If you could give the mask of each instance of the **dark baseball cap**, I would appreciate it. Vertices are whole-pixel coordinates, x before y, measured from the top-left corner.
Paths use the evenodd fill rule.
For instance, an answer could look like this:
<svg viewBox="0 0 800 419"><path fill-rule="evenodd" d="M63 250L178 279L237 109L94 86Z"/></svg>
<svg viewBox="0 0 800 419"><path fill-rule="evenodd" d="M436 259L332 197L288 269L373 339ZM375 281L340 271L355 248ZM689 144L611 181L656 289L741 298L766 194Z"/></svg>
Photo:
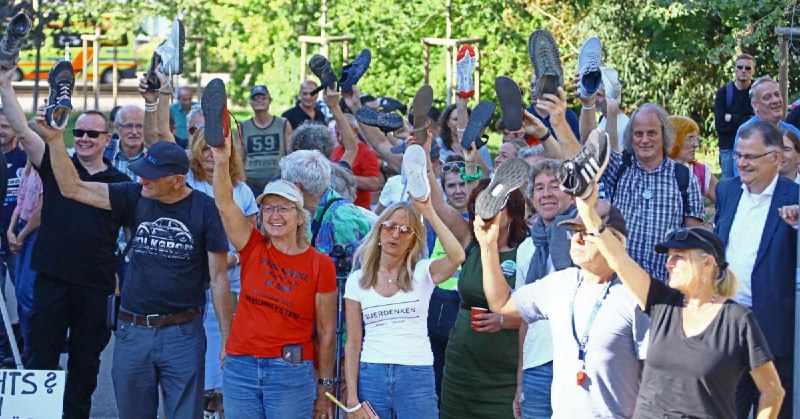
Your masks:
<svg viewBox="0 0 800 419"><path fill-rule="evenodd" d="M265 85L256 85L251 88L250 95L251 98L256 95L259 94L263 94L267 96L267 97L271 97L271 96L268 89Z"/></svg>
<svg viewBox="0 0 800 419"><path fill-rule="evenodd" d="M596 210L598 215L607 227L612 227L626 237L628 236L628 232L624 218L621 212L618 208L614 207L607 201L603 200L599 200L596 206ZM585 225L579 214L575 218L562 221L558 223L559 226L566 225L573 226L577 225L585 228Z"/></svg>
<svg viewBox="0 0 800 419"><path fill-rule="evenodd" d="M710 255L714 256L718 265L721 266L726 265L725 248L722 242L717 235L710 231L703 228L677 228L667 232L663 241L655 245L655 251L658 253L667 253L669 249L700 249Z"/></svg>
<svg viewBox="0 0 800 419"><path fill-rule="evenodd" d="M189 160L186 151L175 143L168 141L160 141L145 151L143 156L133 161L128 165L128 169L139 177L147 179L157 179L175 174L186 175L190 168Z"/></svg>

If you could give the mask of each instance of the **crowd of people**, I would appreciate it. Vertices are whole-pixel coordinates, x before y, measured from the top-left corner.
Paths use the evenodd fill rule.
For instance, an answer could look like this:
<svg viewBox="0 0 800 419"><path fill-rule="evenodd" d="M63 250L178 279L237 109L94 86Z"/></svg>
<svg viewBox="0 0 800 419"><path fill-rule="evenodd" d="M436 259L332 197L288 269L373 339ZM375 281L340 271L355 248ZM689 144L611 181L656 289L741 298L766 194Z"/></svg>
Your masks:
<svg viewBox="0 0 800 419"><path fill-rule="evenodd" d="M697 122L652 103L642 103L628 116L622 113L623 88L616 70L603 64L600 39L590 38L581 49L575 75L564 74L554 38L544 29L530 35L530 108L522 108L522 88L498 78L496 94L502 115L494 126L504 138L493 159L482 135L494 120L495 104L471 104L476 53L466 44L459 49L454 103L439 113L427 85L419 89L410 107L359 93L358 82L368 71L371 56L367 49L337 74L324 56L313 56L308 66L318 79L301 82L295 106L278 116L271 113L272 98L268 85L252 85L248 99L254 116L240 123L230 115L224 82L211 81L198 104L190 87L173 90L171 79L182 71L182 23L178 20L138 86L144 103L123 105L111 117L92 109L80 113L70 134L64 131L75 77L69 62L59 61L49 75L50 98L28 122L11 85L15 70L15 20L0 45L0 143L7 166L7 194L3 209L0 261L16 287L25 368L56 370L63 348L68 354L64 418L88 418L102 351L114 332L113 384L120 418L156 418L160 401L168 418L334 418L336 405L352 418L519 418L792 417L794 319L800 152L800 130L783 120L787 111L776 82L767 76L756 78L756 59L744 53L734 58L735 80L719 89L714 104L722 176L696 158L701 133ZM579 115L568 108L568 95L581 107ZM713 218L706 214L705 198L714 206ZM64 139L71 134L73 147L68 151Z"/></svg>

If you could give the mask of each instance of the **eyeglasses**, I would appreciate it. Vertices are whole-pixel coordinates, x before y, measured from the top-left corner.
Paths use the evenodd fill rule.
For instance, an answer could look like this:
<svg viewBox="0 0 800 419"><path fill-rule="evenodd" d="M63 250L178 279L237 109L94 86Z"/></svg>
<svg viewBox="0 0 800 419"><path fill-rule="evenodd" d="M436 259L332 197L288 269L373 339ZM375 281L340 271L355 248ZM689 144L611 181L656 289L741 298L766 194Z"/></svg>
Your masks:
<svg viewBox="0 0 800 419"><path fill-rule="evenodd" d="M295 208L290 206L280 205L265 205L260 209L268 215L271 215L277 211L278 215L284 216L295 210Z"/></svg>
<svg viewBox="0 0 800 419"><path fill-rule="evenodd" d="M394 222L389 219L381 224L383 229L389 234L393 234L395 230L399 230L400 235L407 236L414 233L413 229L407 225L401 225Z"/></svg>
<svg viewBox="0 0 800 419"><path fill-rule="evenodd" d="M686 137L685 141L686 141L693 144L697 144L699 145L701 138L697 135L690 135Z"/></svg>
<svg viewBox="0 0 800 419"><path fill-rule="evenodd" d="M776 151L778 151L774 149L758 155L756 155L742 154L737 151L732 153L732 157L737 160L740 160L753 161L772 153Z"/></svg>
<svg viewBox="0 0 800 419"><path fill-rule="evenodd" d="M203 129L204 129L204 124L201 123L190 127L188 129L188 133L193 136L198 130Z"/></svg>
<svg viewBox="0 0 800 419"><path fill-rule="evenodd" d="M106 131L86 130L80 129L73 129L72 132L74 137L77 138L81 138L85 135L92 139L97 138L102 134L104 134L108 132Z"/></svg>
<svg viewBox="0 0 800 419"><path fill-rule="evenodd" d="M752 68L751 66L738 65L734 66L739 70L745 70L749 71L753 69Z"/></svg>
<svg viewBox="0 0 800 419"><path fill-rule="evenodd" d="M442 173L447 173L457 169L460 171L463 171L465 167L465 162L463 161L452 161L454 162L449 162L444 164L442 167Z"/></svg>
<svg viewBox="0 0 800 419"><path fill-rule="evenodd" d="M586 235L586 230L581 228L573 227L572 230L568 230L566 231L567 237L570 241L571 240L576 237L577 242L582 245L585 243L584 239Z"/></svg>
<svg viewBox="0 0 800 419"><path fill-rule="evenodd" d="M719 259L715 248L713 244L696 232L691 229L685 228L677 228L667 231L664 237L665 241L675 240L682 241L686 240L690 235L696 238L709 247L701 250L710 250L715 259Z"/></svg>
<svg viewBox="0 0 800 419"><path fill-rule="evenodd" d="M142 124L138 124L128 123L129 124L125 124L119 125L119 127L124 128L128 130L135 129L140 131L143 130L143 126Z"/></svg>

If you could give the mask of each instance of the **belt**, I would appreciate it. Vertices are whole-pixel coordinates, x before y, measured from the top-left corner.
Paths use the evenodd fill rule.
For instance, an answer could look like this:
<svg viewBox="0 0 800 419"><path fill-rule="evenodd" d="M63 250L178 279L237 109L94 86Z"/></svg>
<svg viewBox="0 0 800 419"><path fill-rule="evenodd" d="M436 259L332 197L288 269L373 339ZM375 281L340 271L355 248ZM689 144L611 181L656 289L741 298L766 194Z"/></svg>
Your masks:
<svg viewBox="0 0 800 419"><path fill-rule="evenodd" d="M152 328L158 328L171 325L182 324L191 321L194 317L202 311L198 308L190 308L183 311L171 314L160 315L162 314L139 315L120 310L118 318L122 321Z"/></svg>

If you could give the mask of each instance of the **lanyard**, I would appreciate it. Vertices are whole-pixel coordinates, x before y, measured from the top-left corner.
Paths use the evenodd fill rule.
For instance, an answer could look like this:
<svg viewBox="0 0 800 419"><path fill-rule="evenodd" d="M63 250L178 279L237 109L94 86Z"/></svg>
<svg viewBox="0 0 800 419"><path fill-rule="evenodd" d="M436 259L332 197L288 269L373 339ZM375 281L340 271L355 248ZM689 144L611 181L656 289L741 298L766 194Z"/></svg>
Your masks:
<svg viewBox="0 0 800 419"><path fill-rule="evenodd" d="M571 323L573 336L578 346L578 358L581 363L585 361L586 349L591 328L598 312L609 292L610 287L616 279L616 275L606 284L597 300L589 317L583 334L581 339L578 338L575 326L574 309L575 298L584 278L579 271L577 275L577 283L570 307L571 313Z"/></svg>

